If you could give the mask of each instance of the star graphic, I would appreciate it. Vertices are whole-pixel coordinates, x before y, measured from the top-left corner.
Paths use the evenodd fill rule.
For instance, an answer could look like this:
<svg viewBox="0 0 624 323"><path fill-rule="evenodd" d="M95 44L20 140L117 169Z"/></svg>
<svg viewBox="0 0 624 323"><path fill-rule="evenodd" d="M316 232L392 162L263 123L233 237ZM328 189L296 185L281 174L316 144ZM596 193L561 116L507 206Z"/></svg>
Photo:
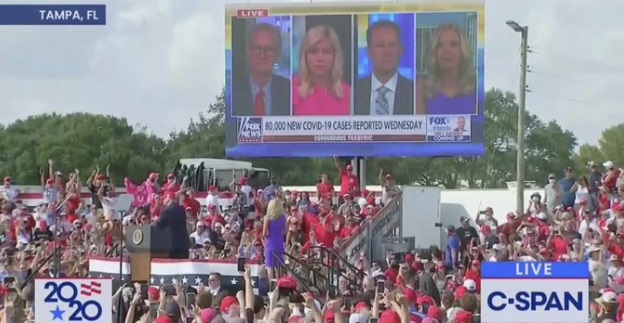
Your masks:
<svg viewBox="0 0 624 323"><path fill-rule="evenodd" d="M99 278L103 278L104 277L101 273L99 276Z"/></svg>
<svg viewBox="0 0 624 323"><path fill-rule="evenodd" d="M230 281L232 285L235 285L239 282L234 278Z"/></svg>
<svg viewBox="0 0 624 323"><path fill-rule="evenodd" d="M172 280L172 284L177 284L178 282L178 281L175 277L173 278L172 278L171 282Z"/></svg>
<svg viewBox="0 0 624 323"><path fill-rule="evenodd" d="M253 286L254 288L256 284L256 280L255 279L251 279L252 288Z"/></svg>
<svg viewBox="0 0 624 323"><path fill-rule="evenodd" d="M58 305L57 305L55 310L51 310L50 312L51 312L53 316L52 320L54 321L54 320L58 319L62 321L63 321L63 317L62 316L65 311L61 310L60 309Z"/></svg>
<svg viewBox="0 0 624 323"><path fill-rule="evenodd" d="M188 283L188 279L185 277L183 277L182 282L183 284L187 284Z"/></svg>
<svg viewBox="0 0 624 323"><path fill-rule="evenodd" d="M160 280L159 281L161 285L164 284L164 280L165 282L164 278L160 278Z"/></svg>
<svg viewBox="0 0 624 323"><path fill-rule="evenodd" d="M154 284L155 279L154 279L153 275L150 279L150 284Z"/></svg>
<svg viewBox="0 0 624 323"><path fill-rule="evenodd" d="M195 279L195 284L197 285L201 283L202 281L202 279L201 278L197 276Z"/></svg>

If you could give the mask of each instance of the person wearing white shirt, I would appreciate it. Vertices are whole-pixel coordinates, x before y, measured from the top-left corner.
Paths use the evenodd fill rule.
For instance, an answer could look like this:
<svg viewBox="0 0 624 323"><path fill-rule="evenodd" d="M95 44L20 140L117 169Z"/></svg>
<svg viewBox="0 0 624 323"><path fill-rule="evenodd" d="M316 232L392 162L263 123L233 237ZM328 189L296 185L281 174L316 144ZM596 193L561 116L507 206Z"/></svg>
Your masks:
<svg viewBox="0 0 624 323"><path fill-rule="evenodd" d="M13 206L17 200L17 199L21 192L17 186L12 184L12 179L9 177L5 177L4 180L4 184L0 189L0 195L2 196L4 200L9 201L10 201Z"/></svg>
<svg viewBox="0 0 624 323"><path fill-rule="evenodd" d="M209 244L211 243L210 235L208 231L206 229L205 231L205 226L203 222L200 221L196 223L196 230L189 235L189 237L193 239L195 241L195 245L198 246L204 247Z"/></svg>
<svg viewBox="0 0 624 323"><path fill-rule="evenodd" d="M217 213L221 214L221 210L219 202L217 188L214 186L210 186L209 191L206 197L206 207L209 209L212 204L216 207Z"/></svg>
<svg viewBox="0 0 624 323"><path fill-rule="evenodd" d="M608 269L608 274L609 284L614 290L617 294L624 292L624 267L622 266L622 262L616 254L612 254L609 258L610 265Z"/></svg>
<svg viewBox="0 0 624 323"><path fill-rule="evenodd" d="M105 218L108 220L112 220L116 219L119 220L119 215L116 211L115 207L117 200L116 198L112 197L101 196L100 199L103 209Z"/></svg>
<svg viewBox="0 0 624 323"><path fill-rule="evenodd" d="M601 232L598 222L597 218L593 217L589 211L586 211L583 219L580 223L578 228L578 232L582 237L585 236L587 229L591 229L595 232Z"/></svg>
<svg viewBox="0 0 624 323"><path fill-rule="evenodd" d="M603 288L607 287L608 281L608 276L607 269L603 262L600 259L600 253L601 249L595 246L591 246L588 250L589 256L588 264L591 277L594 286L590 286L590 292L598 292Z"/></svg>

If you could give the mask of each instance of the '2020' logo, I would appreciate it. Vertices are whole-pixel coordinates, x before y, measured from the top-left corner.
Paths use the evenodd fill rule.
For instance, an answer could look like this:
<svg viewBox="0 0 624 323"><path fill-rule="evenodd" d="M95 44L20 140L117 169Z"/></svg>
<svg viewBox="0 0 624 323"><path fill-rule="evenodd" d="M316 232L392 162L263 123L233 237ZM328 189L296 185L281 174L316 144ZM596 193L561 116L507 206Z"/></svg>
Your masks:
<svg viewBox="0 0 624 323"><path fill-rule="evenodd" d="M44 290L50 290L43 302L50 303L64 303L68 305L70 309L73 309L68 319L70 321L97 321L101 318L103 311L101 304L97 301L93 300L88 300L84 302L78 299L79 294L78 289L74 283L68 282L57 283L57 282L50 281L45 283ZM101 294L100 290L101 284L96 282L92 282L89 284L81 284L81 288L80 295L89 296L93 294ZM56 320L57 314L53 310L54 317ZM65 312L59 310L57 306L57 312Z"/></svg>

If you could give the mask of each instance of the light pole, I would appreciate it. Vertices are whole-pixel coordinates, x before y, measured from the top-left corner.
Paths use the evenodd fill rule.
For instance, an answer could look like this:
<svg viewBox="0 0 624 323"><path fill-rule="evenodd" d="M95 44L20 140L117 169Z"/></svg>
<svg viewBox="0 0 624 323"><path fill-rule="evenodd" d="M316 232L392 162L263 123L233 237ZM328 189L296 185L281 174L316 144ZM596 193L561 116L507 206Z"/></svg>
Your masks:
<svg viewBox="0 0 624 323"><path fill-rule="evenodd" d="M522 26L512 20L510 20L505 23L516 32L521 33L521 71L519 83L519 102L517 130L517 185L517 214L520 215L524 212L524 195L525 167L524 163L525 159L524 153L525 139L525 126L524 121L526 98L526 78L527 68L528 38L528 26Z"/></svg>

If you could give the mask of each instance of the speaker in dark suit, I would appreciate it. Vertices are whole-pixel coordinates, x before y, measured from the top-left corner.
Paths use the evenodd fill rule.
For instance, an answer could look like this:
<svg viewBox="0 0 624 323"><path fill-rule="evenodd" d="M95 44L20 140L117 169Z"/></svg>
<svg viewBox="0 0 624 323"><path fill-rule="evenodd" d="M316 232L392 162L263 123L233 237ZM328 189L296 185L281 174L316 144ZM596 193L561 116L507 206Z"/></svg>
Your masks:
<svg viewBox="0 0 624 323"><path fill-rule="evenodd" d="M397 115L414 115L414 84L412 80L404 77L397 73L396 76L396 85L390 94L386 93L386 96L393 95L393 101L389 107L388 114ZM379 94L372 91L373 82L372 77L361 78L357 80L356 83L354 99L354 115L376 115L375 108L373 104L374 100L373 95L378 96ZM384 85L390 87L393 82L388 82ZM377 80L375 83L380 84Z"/></svg>
<svg viewBox="0 0 624 323"><path fill-rule="evenodd" d="M372 67L372 72L370 76L356 80L354 95L354 115L414 115L414 82L398 72L398 66L404 51L402 42L401 30L398 24L389 20L380 20L373 23L366 31L367 51Z"/></svg>
<svg viewBox="0 0 624 323"><path fill-rule="evenodd" d="M266 115L279 116L290 115L291 98L290 93L290 82L287 78L273 74L275 66L282 56L281 50L282 42L280 30L268 23L257 23L247 35L247 40L245 44L245 48L247 71L233 74L232 95L232 116L262 116Z"/></svg>
<svg viewBox="0 0 624 323"><path fill-rule="evenodd" d="M270 82L264 88L268 94L264 94L264 105L265 115L276 116L285 116L290 115L291 98L290 97L290 81L286 78L276 75L272 75ZM256 85L252 86L251 78L247 78L247 82L242 82L234 86L232 98L232 110L234 116L257 116L255 108L255 103L260 87Z"/></svg>

